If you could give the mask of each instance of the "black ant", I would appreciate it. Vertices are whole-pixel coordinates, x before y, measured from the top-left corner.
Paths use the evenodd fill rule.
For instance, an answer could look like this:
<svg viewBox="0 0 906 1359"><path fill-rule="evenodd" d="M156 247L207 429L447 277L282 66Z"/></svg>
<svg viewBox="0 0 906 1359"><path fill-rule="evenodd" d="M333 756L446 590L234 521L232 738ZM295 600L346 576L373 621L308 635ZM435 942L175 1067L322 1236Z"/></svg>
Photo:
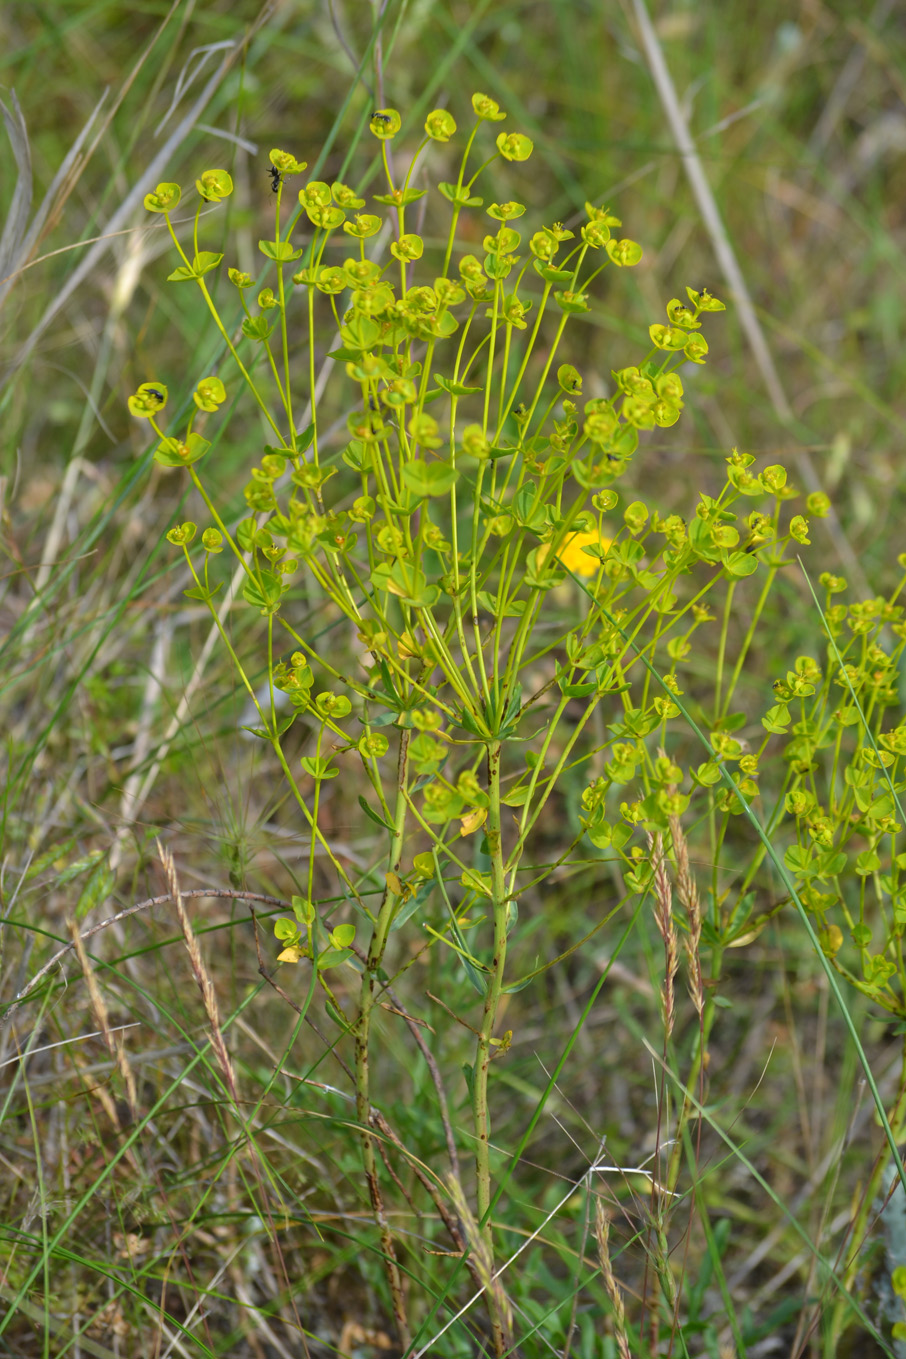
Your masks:
<svg viewBox="0 0 906 1359"><path fill-rule="evenodd" d="M281 171L273 165L270 165L268 171L272 179L272 191L276 194L278 191L282 180Z"/></svg>
<svg viewBox="0 0 906 1359"><path fill-rule="evenodd" d="M163 393L153 388L146 389L148 395L163 404L164 398Z"/></svg>
<svg viewBox="0 0 906 1359"><path fill-rule="evenodd" d="M382 123L389 123L392 121L391 116L381 112L376 111L372 113L371 121L376 121Z"/></svg>

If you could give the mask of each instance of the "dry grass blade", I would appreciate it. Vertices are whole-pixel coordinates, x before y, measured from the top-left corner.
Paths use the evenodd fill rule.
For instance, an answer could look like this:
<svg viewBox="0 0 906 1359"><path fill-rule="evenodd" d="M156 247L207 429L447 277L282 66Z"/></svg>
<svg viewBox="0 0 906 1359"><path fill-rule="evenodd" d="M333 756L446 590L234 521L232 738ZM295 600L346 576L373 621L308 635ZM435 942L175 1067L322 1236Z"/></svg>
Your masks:
<svg viewBox="0 0 906 1359"><path fill-rule="evenodd" d="M188 918L182 898L172 854L157 841L157 846L182 931L196 981L198 985L209 1024L211 1043L226 1083L234 1102L238 1102L238 1091L233 1066L224 1039L214 985L204 963L195 933Z"/></svg>
<svg viewBox="0 0 906 1359"><path fill-rule="evenodd" d="M26 124L13 91L11 96L16 114L15 124L2 104L8 133L19 168L16 190L0 246L0 305L25 267L52 211L59 213L66 196L60 191L72 174L88 136L107 98L107 91L101 96L72 146L62 161L49 186L30 226L26 229L33 193L31 161Z"/></svg>
<svg viewBox="0 0 906 1359"><path fill-rule="evenodd" d="M662 836L660 831L653 836L648 834L650 858L654 881L654 912L656 925L664 943L665 955L665 979L661 994L666 1038L669 1038L673 1031L676 1013L674 980L678 969L678 943L672 908L672 891L667 869Z"/></svg>
<svg viewBox="0 0 906 1359"><path fill-rule="evenodd" d="M473 1214L467 1204L461 1183L454 1175L446 1175L445 1180L450 1196L459 1218L474 1261L475 1269L483 1287L493 1300L498 1317L508 1338L512 1338L513 1326L513 1315L512 1306L501 1283L499 1272L495 1273L490 1252Z"/></svg>
<svg viewBox="0 0 906 1359"><path fill-rule="evenodd" d="M70 919L68 926L72 939L73 947L79 960L88 990L93 1012L111 1057L115 1062L125 1087L130 1113L134 1121L137 1115L138 1105L137 1090L133 1073L126 1054L121 1034L113 1035L105 1001L83 942L76 922Z"/></svg>
<svg viewBox="0 0 906 1359"><path fill-rule="evenodd" d="M14 89L10 95L12 107L11 111L1 99L0 105L17 168L16 185L7 215L0 243L0 280L4 280L13 269L20 252L22 242L25 236L33 192L31 158L25 120ZM4 284L0 282L0 303L6 291Z"/></svg>
<svg viewBox="0 0 906 1359"><path fill-rule="evenodd" d="M609 1248L609 1222L600 1198L595 1198L595 1236L598 1249L598 1259L604 1284L613 1308L612 1321L620 1359L632 1359L625 1319L625 1311L621 1292L613 1271Z"/></svg>
<svg viewBox="0 0 906 1359"><path fill-rule="evenodd" d="M700 950L703 914L697 885L691 871L687 841L678 817L670 817L670 827L677 869L677 894L686 913L688 928L688 936L684 942L689 978L688 985L689 993L700 1019L704 1011L705 991L701 965Z"/></svg>

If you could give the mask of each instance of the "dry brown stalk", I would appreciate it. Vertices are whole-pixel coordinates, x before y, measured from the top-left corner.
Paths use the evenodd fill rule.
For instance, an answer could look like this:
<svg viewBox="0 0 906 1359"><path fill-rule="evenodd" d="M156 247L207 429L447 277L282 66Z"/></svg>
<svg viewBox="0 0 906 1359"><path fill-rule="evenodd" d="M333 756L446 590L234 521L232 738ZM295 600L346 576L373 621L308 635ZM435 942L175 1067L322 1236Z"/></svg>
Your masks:
<svg viewBox="0 0 906 1359"><path fill-rule="evenodd" d="M126 1054L122 1035L112 1033L106 1004L75 920L69 919L67 923L88 990L92 1009L98 1028L101 1032L110 1055L116 1064L125 1088L127 1101L132 1119L136 1119L138 1102L134 1076ZM113 1105L113 1118L119 1132L119 1119Z"/></svg>
<svg viewBox="0 0 906 1359"><path fill-rule="evenodd" d="M677 893L687 916L688 933L684 946L688 970L688 987L690 996L701 1020L704 1008L705 992L701 966L700 947L702 928L702 910L697 885L691 871L687 842L679 818L674 816L670 818L670 827L677 867Z"/></svg>
<svg viewBox="0 0 906 1359"><path fill-rule="evenodd" d="M461 1223L482 1288L487 1292L496 1310L497 1318L503 1329L507 1345L512 1344L513 1318L512 1306L499 1277L495 1272L491 1253L467 1202L460 1181L449 1173L445 1180L450 1196Z"/></svg>
<svg viewBox="0 0 906 1359"><path fill-rule="evenodd" d="M224 1039L214 985L204 963L198 942L184 906L172 855L157 841L157 848L176 910L195 978L199 988L209 1025L211 1046L216 1056L226 1083L234 1102L238 1102L238 1090L233 1067Z"/></svg>
<svg viewBox="0 0 906 1359"><path fill-rule="evenodd" d="M625 1311L621 1292L613 1271L609 1250L609 1221L600 1198L595 1198L595 1234L598 1250L598 1259L604 1284L613 1308L612 1321L620 1359L631 1359L631 1354L625 1318Z"/></svg>
<svg viewBox="0 0 906 1359"><path fill-rule="evenodd" d="M654 910L655 920L665 946L665 980L661 992L665 1030L668 1038L672 1035L676 1012L674 980L678 967L678 943L672 908L672 891L666 864L662 834L658 832L653 836L649 833L648 840L654 883L655 906Z"/></svg>

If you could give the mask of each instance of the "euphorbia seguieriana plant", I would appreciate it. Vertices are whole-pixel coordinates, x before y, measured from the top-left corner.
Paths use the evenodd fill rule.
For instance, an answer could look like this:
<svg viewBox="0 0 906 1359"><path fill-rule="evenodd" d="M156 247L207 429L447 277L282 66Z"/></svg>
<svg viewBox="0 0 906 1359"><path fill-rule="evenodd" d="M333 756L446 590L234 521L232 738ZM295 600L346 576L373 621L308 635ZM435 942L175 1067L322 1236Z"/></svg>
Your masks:
<svg viewBox="0 0 906 1359"><path fill-rule="evenodd" d="M759 795L760 764L773 735L790 734L764 821L773 834L788 813L798 829L786 861L835 964L860 988L901 1017L906 1013L906 976L900 947L906 904L891 793L903 785L904 729L875 741L898 661L878 643L882 626L904 635L893 600L826 611L836 645L824 668L806 656L778 683L759 747L734 735L747 720L730 705L773 581L808 535L807 519L784 508L796 494L778 464L754 471L752 457L732 450L723 486L688 508L689 520L620 493L645 432L674 425L683 410L683 368L706 363L703 316L725 308L708 290L688 288L649 329L650 346L605 380L562 358L564 330L589 313L598 276L638 265L643 253L608 207L587 204L582 223L520 230L526 207L515 201L484 203L475 183L495 160L524 163L534 149L526 135L500 132L490 152L485 129L506 117L493 100L479 93L455 181L438 184L448 218L446 241L436 247L410 228L427 190L414 187L416 163L457 134L449 111L432 111L402 173L390 153L402 119L389 107L371 116L387 182L376 213L345 183L306 182L287 220L285 191L307 166L285 150L270 151L275 235L258 246L273 271L269 287L234 267L227 270L244 318L235 326L208 286L224 255L199 249L201 216L233 192L226 170L204 171L189 246L173 225L182 190L162 182L144 204L165 219L182 262L169 279L199 287L237 375L258 406L265 435L244 494L249 516L230 529L204 482L209 441L192 425L217 413L229 394L220 375L200 380L186 429L167 432L165 383L143 382L128 406L156 430L158 464L184 468L211 520L199 537L191 521L169 531L195 579L188 596L207 603L260 721L254 733L272 746L311 842L305 891L275 928L282 963L305 963L322 989L328 1016L352 1045L362 1153L401 1338L411 1336L395 1243L381 1207L369 1072L373 1007L412 952L389 949L395 931L414 931L462 971L476 991L475 1056L466 1073L474 1130L479 1231L486 1260L492 1260L489 1075L511 1039L497 1024L503 998L538 979L508 972L508 943L519 924L519 899L577 860L620 860L627 895L649 893L664 840L675 855L679 824L694 796L714 877L704 917L680 927L711 950L709 976L716 985L724 950L755 936L772 912L754 913L760 847L730 892L718 874L728 823ZM703 712L711 746L684 770L667 751L685 731L682 676L716 591L724 592L712 704ZM352 783L363 811L387 841L379 871L359 875L335 852L318 816L326 781ZM361 648L359 668L328 656L298 625L299 571L352 623ZM242 572L242 600L266 619L264 654L241 659L223 625L215 560L226 548ZM558 861L540 866L532 847L565 782L582 776L581 814ZM342 436L319 415L317 354L335 328L339 338L328 357L345 375ZM725 652L737 583L761 569L764 579L731 667ZM701 1075L715 996L692 961L701 1037L692 1069ZM844 890L845 840L861 834L869 841L856 860L858 903ZM326 907L316 894L315 853L327 855L339 892ZM880 948L866 898L869 887L891 915ZM858 975L839 963L844 924L862 956ZM489 1289L496 1352L507 1348L505 1311ZM831 751L829 804L818 789L819 751ZM809 513L826 515L826 497L809 496ZM829 598L841 582L821 576Z"/></svg>

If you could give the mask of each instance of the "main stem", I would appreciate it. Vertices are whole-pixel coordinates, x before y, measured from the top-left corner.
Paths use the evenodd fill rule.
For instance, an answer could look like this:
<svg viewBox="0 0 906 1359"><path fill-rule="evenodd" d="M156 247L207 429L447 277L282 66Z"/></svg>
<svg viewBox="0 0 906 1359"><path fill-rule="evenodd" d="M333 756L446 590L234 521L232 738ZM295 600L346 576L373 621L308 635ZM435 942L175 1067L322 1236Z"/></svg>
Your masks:
<svg viewBox="0 0 906 1359"><path fill-rule="evenodd" d="M479 1223L489 1274L493 1272L493 1235L490 1217L491 1189L490 1154L490 1121L488 1105L488 1080L494 1045L492 1041L502 991L506 959L507 931L507 898L501 828L500 772L501 742L493 741L488 746L488 789L489 805L486 829L488 852L491 862L491 881L494 939L494 949L477 1048L477 1058L473 1075L473 1108L476 1143L477 1201ZM494 1338L495 1352L499 1357L505 1353L507 1346L495 1289L488 1286L488 1303Z"/></svg>
<svg viewBox="0 0 906 1359"><path fill-rule="evenodd" d="M401 1276L379 1186L370 1100L370 1026L374 1003L375 978L381 966L387 940L399 899L388 878L374 928L362 980L358 1015L355 1026L355 1064L357 1117L361 1132L363 1163L373 1210L380 1233L385 1265L400 1341L404 1349L408 1348L411 1338L406 1313ZM394 811L394 828L391 838L388 859L388 874L398 875L401 862L407 807L406 791L407 787L410 731L404 728L400 738L397 790Z"/></svg>

